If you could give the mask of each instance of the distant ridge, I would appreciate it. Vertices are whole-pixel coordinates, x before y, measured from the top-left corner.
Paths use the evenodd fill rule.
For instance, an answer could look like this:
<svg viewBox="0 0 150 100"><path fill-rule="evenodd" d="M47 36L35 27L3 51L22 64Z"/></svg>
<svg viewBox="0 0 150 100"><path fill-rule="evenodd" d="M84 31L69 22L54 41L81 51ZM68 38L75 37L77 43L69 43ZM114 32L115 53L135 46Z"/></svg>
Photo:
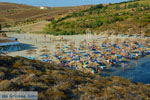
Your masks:
<svg viewBox="0 0 150 100"><path fill-rule="evenodd" d="M18 24L27 23L25 24L32 23L33 23L40 20L45 20L47 18L56 17L56 18L58 17L66 14L69 13L76 11L82 10L86 9L90 7L90 5L86 6L70 7L45 7L48 9L40 9L40 7L26 5L22 4L8 3L4 2L0 2L0 24L3 24L4 27L8 27L17 25Z"/></svg>

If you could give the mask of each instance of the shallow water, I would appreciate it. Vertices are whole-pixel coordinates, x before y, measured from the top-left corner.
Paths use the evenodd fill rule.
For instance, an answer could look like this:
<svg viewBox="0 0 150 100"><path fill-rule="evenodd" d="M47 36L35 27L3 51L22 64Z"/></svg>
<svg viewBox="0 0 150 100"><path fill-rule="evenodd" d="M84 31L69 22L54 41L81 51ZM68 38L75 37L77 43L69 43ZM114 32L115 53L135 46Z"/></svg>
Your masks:
<svg viewBox="0 0 150 100"><path fill-rule="evenodd" d="M132 61L126 66L123 68L124 67L120 68L116 68L114 67L112 68L108 71L103 72L102 75L105 76L120 76L128 79L134 82L139 82L147 84L150 84L150 56L148 57L140 58L140 59Z"/></svg>
<svg viewBox="0 0 150 100"><path fill-rule="evenodd" d="M33 45L21 43L16 44L18 45L10 45L2 47L0 47L0 51L12 52L16 52L24 50L36 49L35 48Z"/></svg>

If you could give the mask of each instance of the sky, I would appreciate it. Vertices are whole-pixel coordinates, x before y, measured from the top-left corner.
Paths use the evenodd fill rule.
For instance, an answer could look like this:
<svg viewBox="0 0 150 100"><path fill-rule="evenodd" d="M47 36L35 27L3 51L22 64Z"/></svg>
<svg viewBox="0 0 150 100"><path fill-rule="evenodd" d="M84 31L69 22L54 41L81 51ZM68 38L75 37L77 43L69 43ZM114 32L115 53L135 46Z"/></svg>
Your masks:
<svg viewBox="0 0 150 100"><path fill-rule="evenodd" d="M97 4L112 3L116 3L124 1L129 1L127 0L0 0L0 2L8 2L20 4L25 4L35 6L43 6L56 7L71 6L87 5L90 4Z"/></svg>

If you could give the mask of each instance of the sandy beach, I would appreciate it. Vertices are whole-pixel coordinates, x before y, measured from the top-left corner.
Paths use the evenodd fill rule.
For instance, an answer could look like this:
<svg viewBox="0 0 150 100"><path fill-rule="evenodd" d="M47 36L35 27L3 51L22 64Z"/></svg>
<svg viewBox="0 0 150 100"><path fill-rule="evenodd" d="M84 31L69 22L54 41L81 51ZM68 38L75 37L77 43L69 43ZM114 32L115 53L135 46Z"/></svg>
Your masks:
<svg viewBox="0 0 150 100"><path fill-rule="evenodd" d="M49 52L53 52L52 53L56 51L55 46L59 44L62 45L67 45L65 41L69 42L67 43L76 42L74 43L78 46L80 42L86 39L90 40L94 39L98 39L99 38L103 40L104 38L104 36L100 36L99 34L99 36L95 35L96 36L90 35L82 35L66 36L54 36L50 35L36 34L17 34L14 33L10 34L6 34L10 37L15 37L19 39L17 40L21 43L27 44L31 45L37 50L36 53L31 54L28 56L35 56L38 60L39 58L37 57L43 53L41 52L40 51L44 48L42 47L47 47L45 48L51 51ZM27 56L27 51L29 50L24 50L20 51L12 52L8 53L8 55L13 56Z"/></svg>
<svg viewBox="0 0 150 100"><path fill-rule="evenodd" d="M79 46L81 42L81 41L88 40L86 41L98 40L99 44L100 44L107 38L113 41L111 41L111 42L115 41L118 37L119 38L123 40L127 39L126 38L134 39L137 37L130 37L118 35L119 36L113 35L109 36L109 37L105 35L93 35L89 34L83 35L75 35L71 36L71 35L60 36L56 36L41 34L29 34L25 33L19 34L13 33L9 34L11 33L7 34L9 38L10 37L14 37L19 39L17 40L21 43L27 44L32 46L36 51L36 53L32 53L28 54L27 53L28 50L24 50L13 52L9 52L8 55L13 56L33 56L37 59L41 59L39 57L39 55L43 54L43 52L39 52L45 48L49 50L49 53L53 54L56 50L56 45L64 46L69 44L73 42L78 48ZM27 46L26 48L28 48Z"/></svg>
<svg viewBox="0 0 150 100"><path fill-rule="evenodd" d="M29 59L36 60L40 60L44 62L53 63L51 62L56 63L69 68L74 69L80 70L85 72L96 73L106 68L110 68L111 66L115 66L125 67L129 65L126 63L133 59L138 59L145 56L150 54L149 41L148 37L129 36L125 35L116 35L118 36L113 35L107 36L109 35L97 35L87 34L85 35L55 36L43 34L8 34L9 37L13 37L17 38L20 43L19 49L13 52L8 52L8 55L13 56L21 56Z"/></svg>

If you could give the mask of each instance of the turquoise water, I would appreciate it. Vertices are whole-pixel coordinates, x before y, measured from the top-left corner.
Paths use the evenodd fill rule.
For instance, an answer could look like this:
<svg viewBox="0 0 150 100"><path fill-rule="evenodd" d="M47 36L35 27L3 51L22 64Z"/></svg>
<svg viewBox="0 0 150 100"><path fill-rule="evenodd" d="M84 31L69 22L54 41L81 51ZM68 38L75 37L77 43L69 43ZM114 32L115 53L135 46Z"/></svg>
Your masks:
<svg viewBox="0 0 150 100"><path fill-rule="evenodd" d="M141 59L131 61L129 64L124 67L120 68L118 68L114 67L109 70L105 70L103 74L101 75L108 76L120 76L128 79L134 82L139 82L147 84L150 84L150 55L149 57L139 58Z"/></svg>
<svg viewBox="0 0 150 100"><path fill-rule="evenodd" d="M36 49L33 45L21 43L16 45L11 45L0 47L0 53L1 51L8 52L13 52L25 50Z"/></svg>

